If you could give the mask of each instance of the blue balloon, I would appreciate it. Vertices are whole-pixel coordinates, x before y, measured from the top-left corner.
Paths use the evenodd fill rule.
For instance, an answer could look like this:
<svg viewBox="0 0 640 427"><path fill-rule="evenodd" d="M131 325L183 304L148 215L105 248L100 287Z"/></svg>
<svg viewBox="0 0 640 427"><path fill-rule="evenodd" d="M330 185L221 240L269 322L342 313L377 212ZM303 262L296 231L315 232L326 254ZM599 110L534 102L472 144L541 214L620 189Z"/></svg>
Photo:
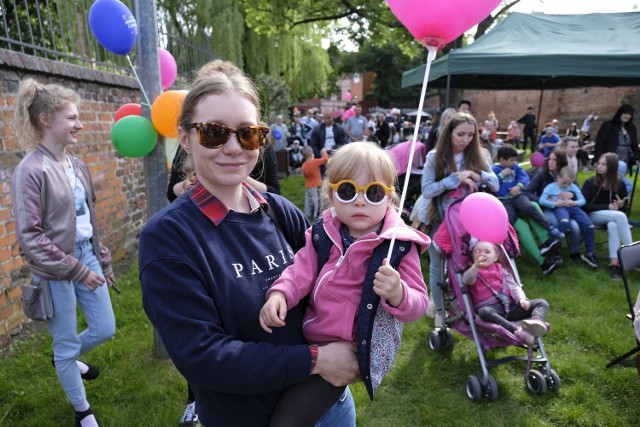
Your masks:
<svg viewBox="0 0 640 427"><path fill-rule="evenodd" d="M274 139L279 140L282 138L282 135L280 131L278 130L274 130L273 129L272 134L274 138Z"/></svg>
<svg viewBox="0 0 640 427"><path fill-rule="evenodd" d="M138 32L136 19L132 13L125 4L117 0L97 0L91 7L89 13L89 24L93 34L96 39L103 47L112 52L119 55L125 55L129 53L135 44Z"/></svg>

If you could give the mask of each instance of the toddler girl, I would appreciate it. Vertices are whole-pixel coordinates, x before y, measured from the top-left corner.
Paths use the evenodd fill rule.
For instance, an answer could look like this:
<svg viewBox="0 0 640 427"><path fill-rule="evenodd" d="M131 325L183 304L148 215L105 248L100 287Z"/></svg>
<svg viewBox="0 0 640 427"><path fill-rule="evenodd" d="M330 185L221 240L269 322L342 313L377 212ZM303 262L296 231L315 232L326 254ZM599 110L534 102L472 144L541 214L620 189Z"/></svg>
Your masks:
<svg viewBox="0 0 640 427"><path fill-rule="evenodd" d="M495 245L487 241L479 241L472 247L472 257L473 265L462 275L462 283L468 286L470 295L477 314L483 321L498 324L509 331L528 345L533 345L536 337L544 336L548 330L544 320L548 307L547 301L543 299L528 300L521 287L499 261L498 253ZM512 321L522 320L519 325Z"/></svg>
<svg viewBox="0 0 640 427"><path fill-rule="evenodd" d="M391 238L396 231L397 212L393 208L396 170L390 156L375 144L364 142L353 142L338 149L328 161L323 192L330 206L319 220L332 243L326 263L320 267L313 239L319 239L312 231L315 227L306 230L306 245L295 255L294 263L285 270L267 293L267 301L260 313L260 325L268 332L278 333L270 328L284 326L287 312L309 294L302 332L310 343L321 345L337 341L356 342L356 330L366 321L375 328L375 322L381 318L390 315L400 322L416 321L427 309L428 297L421 270L419 256L430 244L429 238L398 219L397 241L412 242L395 271L384 259L370 283L363 283L374 249ZM314 374L308 382L289 387L282 396L271 419L271 425L310 425L335 402L342 392L342 387L335 387ZM377 354L376 329L364 348L358 341L358 352L361 375L371 393L383 375L390 369L394 354ZM364 306L373 312L357 312L364 293L372 290L379 300L378 310L372 310L371 303ZM386 358L387 363L378 373L374 372L376 363ZM370 372L363 371L362 357L366 357L371 366ZM383 342L388 348L393 346L393 342Z"/></svg>

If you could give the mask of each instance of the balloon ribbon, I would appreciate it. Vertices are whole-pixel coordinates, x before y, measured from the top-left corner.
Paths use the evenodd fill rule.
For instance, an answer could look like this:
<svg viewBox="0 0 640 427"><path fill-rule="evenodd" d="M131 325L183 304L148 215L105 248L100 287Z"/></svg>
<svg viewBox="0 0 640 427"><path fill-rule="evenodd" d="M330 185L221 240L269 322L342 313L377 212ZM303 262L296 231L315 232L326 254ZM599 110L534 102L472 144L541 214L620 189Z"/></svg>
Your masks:
<svg viewBox="0 0 640 427"><path fill-rule="evenodd" d="M151 105L148 98L146 93L134 67L129 54L126 54L126 57L134 74L136 79L140 85L140 89L146 101L146 105L150 107L151 107Z"/></svg>
<svg viewBox="0 0 640 427"><path fill-rule="evenodd" d="M397 213L392 237L387 256L390 261L397 234L399 222L401 219L401 214L405 200L409 181L409 177L414 156L415 148L420 127L420 123L423 109L424 100L426 93L431 64L435 57L438 49L437 46L432 46L426 45L428 52L426 65L419 104L417 113L416 122L413 135L407 169Z"/></svg>

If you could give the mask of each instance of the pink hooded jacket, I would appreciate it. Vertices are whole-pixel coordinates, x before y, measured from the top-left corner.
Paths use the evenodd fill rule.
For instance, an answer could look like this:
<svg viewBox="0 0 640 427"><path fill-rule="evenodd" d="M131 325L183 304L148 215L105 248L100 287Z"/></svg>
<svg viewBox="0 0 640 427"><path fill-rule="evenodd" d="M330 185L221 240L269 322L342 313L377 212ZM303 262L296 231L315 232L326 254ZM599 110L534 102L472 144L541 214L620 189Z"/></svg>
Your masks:
<svg viewBox="0 0 640 427"><path fill-rule="evenodd" d="M303 330L306 339L311 343L322 344L339 341L354 342L356 331L356 315L362 292L362 283L366 274L369 260L375 248L384 240L390 240L393 234L396 211L389 208L385 216L382 232L378 235L372 232L359 238L344 253L339 232L341 224L333 209L325 211L323 215L324 227L333 244L326 263L318 273L317 256L312 240L311 227L306 232L306 245L295 255L294 263L283 272L267 293L267 299L271 292L278 291L285 293L288 308L297 305L306 295L311 294L304 317ZM428 305L428 295L421 270L419 248L420 253L425 251L430 243L429 237L405 225L403 221L399 220L397 240L416 242L410 252L403 258L397 270L400 274L404 297L399 307L392 307L385 301L381 301L383 309L403 323L418 320L426 310Z"/></svg>

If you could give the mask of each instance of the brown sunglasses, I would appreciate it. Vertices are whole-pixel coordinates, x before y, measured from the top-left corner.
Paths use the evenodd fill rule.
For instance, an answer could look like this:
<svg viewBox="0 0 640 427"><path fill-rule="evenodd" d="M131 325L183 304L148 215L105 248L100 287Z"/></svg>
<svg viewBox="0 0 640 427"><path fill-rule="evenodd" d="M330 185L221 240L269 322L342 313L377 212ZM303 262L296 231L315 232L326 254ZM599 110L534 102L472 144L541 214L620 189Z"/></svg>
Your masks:
<svg viewBox="0 0 640 427"><path fill-rule="evenodd" d="M194 127L198 132L199 142L203 147L212 149L222 147L229 139L231 134L235 133L241 147L247 150L253 150L258 149L265 145L267 135L269 132L269 128L265 126L257 125L243 127L236 129L227 127L216 123L202 122L198 123L191 123L183 125L184 130L189 130Z"/></svg>

